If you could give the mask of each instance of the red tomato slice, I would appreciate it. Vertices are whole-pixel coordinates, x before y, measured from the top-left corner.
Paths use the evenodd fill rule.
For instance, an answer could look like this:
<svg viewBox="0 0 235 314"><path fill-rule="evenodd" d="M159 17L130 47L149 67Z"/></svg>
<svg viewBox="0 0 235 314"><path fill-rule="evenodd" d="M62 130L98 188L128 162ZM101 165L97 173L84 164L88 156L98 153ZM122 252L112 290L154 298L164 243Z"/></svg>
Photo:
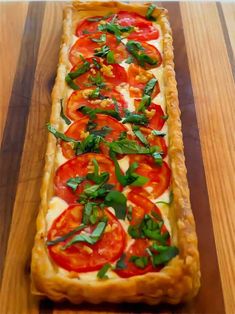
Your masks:
<svg viewBox="0 0 235 314"><path fill-rule="evenodd" d="M150 244L148 240L144 239L138 239L134 241L134 242L130 247L126 253L125 257L124 262L127 267L123 269L116 269L115 271L120 277L127 278L132 276L141 275L152 271L156 271L158 269L154 269L150 261L149 261L148 265L144 268L143 269L136 266L133 262L129 261L132 255L133 256L137 256L141 257L145 256L149 256L147 252L146 253L146 248L150 246Z"/></svg>
<svg viewBox="0 0 235 314"><path fill-rule="evenodd" d="M87 106L94 109L98 108L108 110L114 110L115 108L115 101L117 102L117 106L122 117L124 114L124 109L128 107L127 106L126 102L123 96L118 92L114 90L101 90L101 95L108 98L102 99L89 99L88 95L96 88L90 88L86 89L73 92L69 99L68 98L66 109L66 115L71 119L75 121L85 116L80 112L77 110L82 106Z"/></svg>
<svg viewBox="0 0 235 314"><path fill-rule="evenodd" d="M115 174L114 165L111 159L101 154L89 153L77 156L61 165L57 170L55 174L54 180L54 184L55 194L63 199L70 204L76 202L80 195L83 191L85 187L88 183L92 185L95 184L90 181L85 180L79 185L75 192L65 184L70 178L74 178L77 176L86 176L88 172L93 172L93 164L92 160L95 159L98 163L100 172L108 172L110 176L108 182L110 184L115 185L115 189L120 190L122 189L116 178Z"/></svg>
<svg viewBox="0 0 235 314"><path fill-rule="evenodd" d="M89 19L90 18L82 20L80 23L78 23L76 30L76 36L80 37L81 36L87 33L94 33L98 31L98 26L100 22L101 21L89 21ZM99 19L103 17L101 16L95 16L91 18L94 19Z"/></svg>
<svg viewBox="0 0 235 314"><path fill-rule="evenodd" d="M57 265L69 271L84 272L92 271L100 269L105 263L113 262L121 256L125 245L125 233L121 225L114 215L113 215L107 210L105 210L105 214L108 218L108 223L106 229L108 226L110 231L104 232L99 241L93 245L83 242L78 243L71 246L64 250L62 248L71 238L52 246L48 246L48 248L50 255ZM81 224L83 209L83 205L71 205L54 221L48 233L48 240L50 241L58 237L66 234ZM89 226L83 230L90 234L94 230L95 226ZM81 233L80 230L77 234Z"/></svg>
<svg viewBox="0 0 235 314"><path fill-rule="evenodd" d="M90 70L85 73L81 75L76 79L74 80L75 84L79 86L81 88L79 89L84 89L88 87L92 83L92 79L94 79L100 76L104 84L105 82L106 88L120 85L122 83L126 83L127 81L127 76L126 72L124 68L118 64L109 64L100 58L89 58L85 60L89 62L90 62ZM70 70L73 72L82 65L84 61L83 60L80 62ZM94 61L99 63L101 67L100 69L97 69L96 64L95 66Z"/></svg>
<svg viewBox="0 0 235 314"><path fill-rule="evenodd" d="M132 207L132 219L130 223L131 225L135 225L141 222L146 214L148 214L152 212L153 211L159 215L160 217L162 216L160 211L158 207L152 202L147 198L139 194L134 193L133 191L132 191L128 193L128 201L129 201L135 204L137 206Z"/></svg>
<svg viewBox="0 0 235 314"><path fill-rule="evenodd" d="M121 133L122 132L127 131L126 127L121 123L112 117L105 115L101 114L97 114L96 118L93 122L97 125L93 130L99 130L103 127L107 126L111 128L110 132L103 138L107 141L111 142L118 139ZM84 140L85 136L86 129L89 118L85 117L78 120L71 125L65 133L65 135L76 140ZM75 156L74 150L69 142L61 141L62 151L64 156L69 159ZM100 149L103 154L109 156L109 150L105 144L101 143Z"/></svg>
<svg viewBox="0 0 235 314"><path fill-rule="evenodd" d="M129 158L131 163L134 162L138 162L139 166L135 172L150 179L146 184L141 187L131 187L131 190L136 193L148 197L151 195L152 198L156 198L160 196L167 189L170 184L171 175L171 171L166 162L163 162L162 166L155 165L153 158L149 156L139 155L130 155ZM151 193L146 190L147 186L152 189Z"/></svg>
<svg viewBox="0 0 235 314"><path fill-rule="evenodd" d="M146 85L154 76L153 74L147 71L141 67L137 65L133 64L131 64L128 69L128 81L130 86L129 90L130 94L130 97L135 98L141 98L143 94L144 89ZM159 83L157 82L154 89L152 94L152 98L156 96L160 91Z"/></svg>
<svg viewBox="0 0 235 314"><path fill-rule="evenodd" d="M154 39L157 39L159 36L159 32L157 28L152 25L154 24L150 21L147 21L144 17L136 13L124 11L120 11L117 16L117 23L122 26L134 26L136 29L129 34L128 39L141 40L146 41Z"/></svg>
<svg viewBox="0 0 235 314"><path fill-rule="evenodd" d="M165 140L163 137L154 135L152 133L152 129L150 128L144 127L140 127L140 130L146 138L150 145L153 146L159 146L161 152L163 152L163 159L167 154L167 148ZM138 139L135 139L139 142L140 145L141 143L142 142Z"/></svg>
<svg viewBox="0 0 235 314"><path fill-rule="evenodd" d="M81 55L85 58L89 58L94 56L94 53L96 49L100 49L102 46L107 45L114 54L114 59L117 63L121 62L127 58L128 54L126 50L124 45L122 43L118 42L115 36L110 34L106 34L106 42L104 43L98 43L91 40L94 39L99 39L100 37L103 33L102 32L98 32L94 34L88 34L80 37L75 43L72 47L69 54L69 59L72 64L72 65L76 65L81 60L80 55Z"/></svg>

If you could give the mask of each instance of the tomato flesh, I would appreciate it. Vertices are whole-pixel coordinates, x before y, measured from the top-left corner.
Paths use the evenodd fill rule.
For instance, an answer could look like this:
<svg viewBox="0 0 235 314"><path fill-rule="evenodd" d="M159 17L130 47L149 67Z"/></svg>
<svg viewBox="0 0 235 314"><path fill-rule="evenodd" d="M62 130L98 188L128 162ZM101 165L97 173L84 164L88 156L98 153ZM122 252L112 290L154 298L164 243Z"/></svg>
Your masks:
<svg viewBox="0 0 235 314"><path fill-rule="evenodd" d="M131 190L136 193L147 197L156 198L163 194L170 184L171 175L171 171L166 162L163 161L162 166L156 165L152 157L148 156L138 155L132 155L128 158L130 158L130 162L138 162L138 167L135 172L150 179L146 184L141 187L131 187ZM146 191L148 186L152 191L150 192Z"/></svg>
<svg viewBox="0 0 235 314"><path fill-rule="evenodd" d="M126 103L123 96L118 92L114 90L101 90L101 94L104 99L97 98L95 99L90 99L88 95L96 88L88 88L90 89L79 90L72 93L67 102L66 109L66 114L70 119L75 121L83 117L85 115L77 110L82 106L87 106L93 109L115 110L117 105L120 115L123 116L124 114L124 109L128 107Z"/></svg>
<svg viewBox="0 0 235 314"><path fill-rule="evenodd" d="M98 31L98 26L100 22L101 21L89 21L89 19L90 18L82 20L80 23L78 23L76 30L76 36L80 37L81 36L86 34L84 33L94 33ZM101 16L95 16L91 18L94 19L100 19L103 17Z"/></svg>
<svg viewBox="0 0 235 314"><path fill-rule="evenodd" d="M88 168L93 169L93 165L92 160L95 158L99 166L100 172L108 172L110 177L107 183L114 185L116 190L121 190L121 187L116 178L114 169L114 165L111 159L101 154L89 153L77 156L69 160L60 166L57 170L55 174L54 181L54 186L55 194L63 199L70 204L75 203L84 189L87 184L95 184L87 179L80 183L75 191L68 187L66 183L70 178L74 178L78 176L82 177L86 176L88 172L93 172L93 170L89 171Z"/></svg>
<svg viewBox="0 0 235 314"><path fill-rule="evenodd" d="M108 218L108 222L106 228L108 227L110 231L104 232L98 242L92 245L85 242L80 242L73 245L64 250L62 248L67 242L71 240L71 237L62 242L48 247L49 253L50 255L57 265L69 271L84 272L92 271L100 269L105 263L109 263L114 261L120 257L123 251L125 244L125 233L118 219L106 209L104 215ZM82 220L83 209L83 205L71 205L54 221L48 233L48 240L50 241L56 238L64 235L80 225ZM89 226L82 231L86 231L89 235L94 230L95 226ZM75 234L79 234L82 232L80 231Z"/></svg>
<svg viewBox="0 0 235 314"><path fill-rule="evenodd" d="M114 54L114 59L116 63L117 63L121 62L127 58L128 54L126 50L124 45L122 43L118 42L115 36L110 34L106 34L106 42L104 43L98 43L91 40L94 39L99 39L100 37L103 33L102 32L98 32L94 34L88 34L80 37L75 43L70 50L69 57L70 62L74 65L78 64L81 60L80 54L81 55L85 58L89 58L93 57L96 50L101 48L106 45L107 45Z"/></svg>
<svg viewBox="0 0 235 314"><path fill-rule="evenodd" d="M126 132L127 130L125 126L112 117L105 115L101 114L97 114L95 119L93 121L96 125L93 130L99 130L103 127L110 127L111 129L107 135L103 138L107 141L112 142L113 140L117 140L122 132ZM85 136L84 136L89 119L87 116L78 120L71 125L65 133L65 135L76 140L84 140ZM72 147L71 143L63 141L61 143L63 155L67 158L72 158L76 155ZM103 143L101 143L100 148L101 152L109 157L109 150L107 146Z"/></svg>
<svg viewBox="0 0 235 314"><path fill-rule="evenodd" d="M100 77L105 85L106 89L107 87L114 88L122 83L126 83L127 81L127 76L126 72L124 68L118 64L108 64L100 58L88 58L86 59L90 64L90 70L81 75L76 79L74 79L74 83L81 89L83 89L87 88L89 84L92 85L92 80L93 80L98 77ZM82 60L82 61L72 68L71 72L78 70L76 69L82 66L84 62L84 60ZM101 68L99 70L97 67L95 63L97 61Z"/></svg>

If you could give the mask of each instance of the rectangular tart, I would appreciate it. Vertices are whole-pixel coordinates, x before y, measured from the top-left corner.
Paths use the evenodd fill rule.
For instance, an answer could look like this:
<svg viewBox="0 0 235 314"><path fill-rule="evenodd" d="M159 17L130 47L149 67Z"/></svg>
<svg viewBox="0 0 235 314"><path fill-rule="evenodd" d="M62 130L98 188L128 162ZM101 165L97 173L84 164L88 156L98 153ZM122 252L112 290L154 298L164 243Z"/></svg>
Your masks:
<svg viewBox="0 0 235 314"><path fill-rule="evenodd" d="M32 253L31 274L33 294L45 296L55 301L68 300L74 303L89 302L93 303L108 302L144 302L150 304L165 302L173 304L190 300L197 294L200 286L200 270L194 219L190 204L182 137L179 107L173 60L172 34L166 10L147 3L125 3L109 1L105 2L75 2L64 10L63 32L56 80L52 94L52 109L50 121L47 125L49 134L45 168L41 190L41 201L37 222L37 232Z"/></svg>

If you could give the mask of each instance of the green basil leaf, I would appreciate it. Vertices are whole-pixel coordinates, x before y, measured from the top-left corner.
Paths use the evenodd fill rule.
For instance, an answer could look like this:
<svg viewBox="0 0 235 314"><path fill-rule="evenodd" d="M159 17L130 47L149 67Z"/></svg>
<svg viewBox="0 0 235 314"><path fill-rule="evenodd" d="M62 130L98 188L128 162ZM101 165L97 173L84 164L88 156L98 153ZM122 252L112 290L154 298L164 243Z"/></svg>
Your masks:
<svg viewBox="0 0 235 314"><path fill-rule="evenodd" d="M148 257L146 256L141 256L143 257L137 256L131 256L129 260L129 261L134 263L136 267L143 269L148 265Z"/></svg>
<svg viewBox="0 0 235 314"><path fill-rule="evenodd" d="M149 80L144 89L143 93L144 95L148 95L151 96L155 86L157 84L158 80L155 78L153 78Z"/></svg>
<svg viewBox="0 0 235 314"><path fill-rule="evenodd" d="M106 56L110 50L110 48L106 45L102 46L101 48L95 49L95 51L94 55L98 57L106 57Z"/></svg>
<svg viewBox="0 0 235 314"><path fill-rule="evenodd" d="M119 260L117 262L115 266L115 269L119 269L119 270L127 268L127 266L125 262L126 255L124 253Z"/></svg>
<svg viewBox="0 0 235 314"><path fill-rule="evenodd" d="M108 143L107 144L113 152L120 154L153 154L158 148L157 146L153 146L149 148L147 147L140 146L137 142L133 140L123 139L124 140L115 141Z"/></svg>
<svg viewBox="0 0 235 314"><path fill-rule="evenodd" d="M70 87L74 90L78 90L81 88L79 86L75 84L69 75L67 74L65 78L66 83L70 86L68 87Z"/></svg>
<svg viewBox="0 0 235 314"><path fill-rule="evenodd" d="M159 136L163 137L167 134L163 132L158 130L152 130L152 132L150 133L154 134L152 135Z"/></svg>
<svg viewBox="0 0 235 314"><path fill-rule="evenodd" d="M99 22L99 21L108 19L111 15L112 16L113 13L109 13L106 15L101 17L97 17L87 18L87 21L92 22Z"/></svg>
<svg viewBox="0 0 235 314"><path fill-rule="evenodd" d="M46 125L49 132L53 134L57 139L60 139L67 142L78 143L78 141L77 141L72 138L66 136L65 134L58 131L52 126L50 125L52 124L48 123Z"/></svg>
<svg viewBox="0 0 235 314"><path fill-rule="evenodd" d="M91 99L96 99L100 97L100 88L98 87L92 91L89 95L88 98Z"/></svg>
<svg viewBox="0 0 235 314"><path fill-rule="evenodd" d="M152 65L158 64L157 63L157 61L153 59L149 56L143 52L145 50L140 42L132 40L131 40L126 43L126 48L131 55L135 58L138 63L139 64L143 67L144 67L146 63Z"/></svg>
<svg viewBox="0 0 235 314"><path fill-rule="evenodd" d="M138 108L137 111L142 111L150 106L151 102L151 97L148 95L143 95L142 99L141 100Z"/></svg>
<svg viewBox="0 0 235 314"><path fill-rule="evenodd" d="M81 111L84 115L88 115L92 121L93 120L94 120L96 116L96 114L105 114L113 117L120 121L121 119L120 115L119 114L116 110L108 110L102 109L96 108L98 109L93 109L89 107L85 106L82 106L77 110Z"/></svg>
<svg viewBox="0 0 235 314"><path fill-rule="evenodd" d="M113 190L115 191L110 191L106 196L104 202L106 205L111 207L114 208L116 217L119 219L123 219L124 220L126 216L127 207L126 206L127 199L126 199L125 195L118 191Z"/></svg>
<svg viewBox="0 0 235 314"><path fill-rule="evenodd" d="M92 134L89 134L84 140L77 145L76 150L76 155L79 155L88 152L98 152L100 151L99 146L100 148L100 144L103 140L103 138L99 136L96 136Z"/></svg>
<svg viewBox="0 0 235 314"><path fill-rule="evenodd" d="M101 76L99 72L95 77L91 76L88 77L90 78L88 78L91 83L90 85L92 86L93 85L99 87L100 89L105 87L106 85L103 80L102 76Z"/></svg>
<svg viewBox="0 0 235 314"><path fill-rule="evenodd" d="M157 255L154 255L153 258L153 263L155 266L155 267L160 265L163 264L165 265L167 263L173 258L179 254L179 252L178 248L174 246L169 246L168 249L161 252Z"/></svg>
<svg viewBox="0 0 235 314"><path fill-rule="evenodd" d="M88 173L86 177L87 179L92 181L97 184L101 184L107 182L109 179L109 173L107 172L101 172L103 173L99 174L99 166L96 159L93 159L92 161L94 165L94 173Z"/></svg>
<svg viewBox="0 0 235 314"><path fill-rule="evenodd" d="M130 123L140 125L147 125L149 122L148 118L143 114L128 113L125 118L124 118L122 122L123 124L128 123Z"/></svg>
<svg viewBox="0 0 235 314"><path fill-rule="evenodd" d="M110 264L106 264L98 271L97 276L99 279L108 279L108 276L106 274L108 270L112 267Z"/></svg>
<svg viewBox="0 0 235 314"><path fill-rule="evenodd" d="M167 120L169 117L169 115L167 114L163 116L160 117L164 120Z"/></svg>
<svg viewBox="0 0 235 314"><path fill-rule="evenodd" d="M96 39L97 38L91 38L92 41L98 43L105 43L106 41L106 34L101 34L100 38Z"/></svg>
<svg viewBox="0 0 235 314"><path fill-rule="evenodd" d="M156 18L152 16L153 13L156 7L154 4L151 4L148 8L147 12L146 13L146 19L152 21L156 21Z"/></svg>
<svg viewBox="0 0 235 314"><path fill-rule="evenodd" d="M71 231L64 235L56 238L56 239L49 241L46 242L47 246L51 246L61 242L63 242L69 238L70 237L77 233L77 232L82 230L87 227L85 224L81 224L81 225L75 228Z"/></svg>
<svg viewBox="0 0 235 314"><path fill-rule="evenodd" d="M60 113L61 118L62 118L68 126L69 124L70 126L71 122L68 117L64 114L63 107L63 99L60 99L60 104L61 108Z"/></svg>
<svg viewBox="0 0 235 314"><path fill-rule="evenodd" d="M115 62L114 54L113 51L109 51L106 57L108 65L109 64L114 64Z"/></svg>
<svg viewBox="0 0 235 314"><path fill-rule="evenodd" d="M110 133L113 129L107 126L103 126L101 129L97 130L92 130L91 129L90 134L95 134L93 135L104 137Z"/></svg>
<svg viewBox="0 0 235 314"><path fill-rule="evenodd" d="M85 242L92 245L93 244L94 244L99 240L103 233L106 227L107 223L108 222L99 222L96 227L91 234L83 234L75 235L71 240L67 242L65 246L62 247L63 251L74 244L81 242Z"/></svg>
<svg viewBox="0 0 235 314"><path fill-rule="evenodd" d="M67 179L66 185L72 189L73 191L74 192L75 192L79 184L83 182L85 179L85 177L78 177L80 176L72 178L71 177L68 181Z"/></svg>
<svg viewBox="0 0 235 314"><path fill-rule="evenodd" d="M162 166L163 162L162 155L158 152L154 152L152 155L154 159L154 161L155 161L157 165Z"/></svg>
<svg viewBox="0 0 235 314"><path fill-rule="evenodd" d="M86 29L85 29L81 32L85 35L86 34L90 34L90 32Z"/></svg>
<svg viewBox="0 0 235 314"><path fill-rule="evenodd" d="M134 60L133 56L129 56L126 60L125 63L130 64L134 62Z"/></svg>
<svg viewBox="0 0 235 314"><path fill-rule="evenodd" d="M133 132L136 136L143 144L147 146L148 144L149 146L149 144L146 138L139 128L138 126L133 126L132 128Z"/></svg>
<svg viewBox="0 0 235 314"><path fill-rule="evenodd" d="M68 76L73 80L90 70L90 63L88 61L84 61L84 63L79 67L78 68L76 71L68 73L68 75L66 76Z"/></svg>

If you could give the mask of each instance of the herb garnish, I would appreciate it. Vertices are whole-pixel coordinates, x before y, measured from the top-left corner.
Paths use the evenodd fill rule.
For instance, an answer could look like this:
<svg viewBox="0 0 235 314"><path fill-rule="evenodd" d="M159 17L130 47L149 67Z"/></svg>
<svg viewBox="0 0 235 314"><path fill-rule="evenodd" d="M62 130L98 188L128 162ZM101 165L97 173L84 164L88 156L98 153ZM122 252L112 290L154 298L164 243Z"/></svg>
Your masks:
<svg viewBox="0 0 235 314"><path fill-rule="evenodd" d="M67 136L65 134L58 131L49 123L46 124L46 125L49 132L53 134L57 139L60 139L67 142L71 142L77 145L79 142L75 140L74 139Z"/></svg>
<svg viewBox="0 0 235 314"><path fill-rule="evenodd" d="M126 115L122 122L123 124L128 123L130 123L140 125L147 125L149 122L148 117L147 119L146 115L142 114L138 114L127 111L126 110Z"/></svg>
<svg viewBox="0 0 235 314"><path fill-rule="evenodd" d="M64 114L63 107L63 99L60 99L60 104L61 108L60 115L63 120L64 120L67 125L70 125L71 123L71 122L68 117Z"/></svg>
<svg viewBox="0 0 235 314"><path fill-rule="evenodd" d="M149 145L148 141L144 135L141 131L139 127L134 125L132 128L133 132L136 136L145 146L149 146Z"/></svg>
<svg viewBox="0 0 235 314"><path fill-rule="evenodd" d="M95 39L97 38L92 38L91 36L91 39L92 41L98 43L105 43L106 41L106 34L101 34L100 38Z"/></svg>
<svg viewBox="0 0 235 314"><path fill-rule="evenodd" d="M72 188L73 192L75 192L79 184L83 182L85 179L85 177L81 177L77 176L78 177L70 178L71 179L67 180L66 185L71 188Z"/></svg>
<svg viewBox="0 0 235 314"><path fill-rule="evenodd" d="M143 269L147 266L148 262L148 257L146 256L141 256L143 257L137 256L131 256L129 260L129 261L134 263L136 267Z"/></svg>
<svg viewBox="0 0 235 314"><path fill-rule="evenodd" d="M152 16L153 13L156 7L154 4L151 4L148 8L147 12L146 13L146 19L152 21L156 21L156 18Z"/></svg>
<svg viewBox="0 0 235 314"><path fill-rule="evenodd" d="M110 51L110 48L106 45L105 45L100 48L95 49L94 55L98 57L103 57L103 58L107 56L107 55Z"/></svg>
<svg viewBox="0 0 235 314"><path fill-rule="evenodd" d="M115 269L117 269L121 270L126 268L127 266L125 262L126 255L124 253L119 260L117 262L115 266Z"/></svg>
<svg viewBox="0 0 235 314"><path fill-rule="evenodd" d="M144 89L143 94L139 107L138 106L138 111L142 111L146 109L151 103L151 96L155 87L155 86L157 83L158 82L156 78L153 78L149 80Z"/></svg>
<svg viewBox="0 0 235 314"><path fill-rule="evenodd" d="M151 133L156 136L164 137L166 134L167 133L157 130L152 130Z"/></svg>
<svg viewBox="0 0 235 314"><path fill-rule="evenodd" d="M108 270L112 267L110 264L104 264L102 268L98 271L97 276L99 279L107 279L109 278L106 274Z"/></svg>
<svg viewBox="0 0 235 314"><path fill-rule="evenodd" d="M105 114L113 117L117 119L117 120L121 120L121 118L119 114L116 110L108 110L102 109L96 108L98 109L93 109L87 106L81 106L81 107L77 109L84 114L89 116L91 120L94 120L96 118L96 114Z"/></svg>
<svg viewBox="0 0 235 314"><path fill-rule="evenodd" d="M144 48L140 42L132 40L130 40L126 43L126 47L128 51L137 61L140 66L144 67L147 65L145 64L152 65L157 65L157 60L156 60L152 58L143 51L145 50Z"/></svg>
<svg viewBox="0 0 235 314"><path fill-rule="evenodd" d="M65 80L70 87L75 90L76 90L80 89L79 86L74 83L73 80L90 70L90 64L89 62L85 60L83 64L79 67L78 68L76 71L68 73L65 78Z"/></svg>
<svg viewBox="0 0 235 314"><path fill-rule="evenodd" d="M75 228L66 234L62 236L56 238L56 239L49 241L46 242L47 246L51 246L61 242L63 242L69 238L70 237L77 233L77 232L82 230L87 227L86 226L85 224L81 224L81 225Z"/></svg>

